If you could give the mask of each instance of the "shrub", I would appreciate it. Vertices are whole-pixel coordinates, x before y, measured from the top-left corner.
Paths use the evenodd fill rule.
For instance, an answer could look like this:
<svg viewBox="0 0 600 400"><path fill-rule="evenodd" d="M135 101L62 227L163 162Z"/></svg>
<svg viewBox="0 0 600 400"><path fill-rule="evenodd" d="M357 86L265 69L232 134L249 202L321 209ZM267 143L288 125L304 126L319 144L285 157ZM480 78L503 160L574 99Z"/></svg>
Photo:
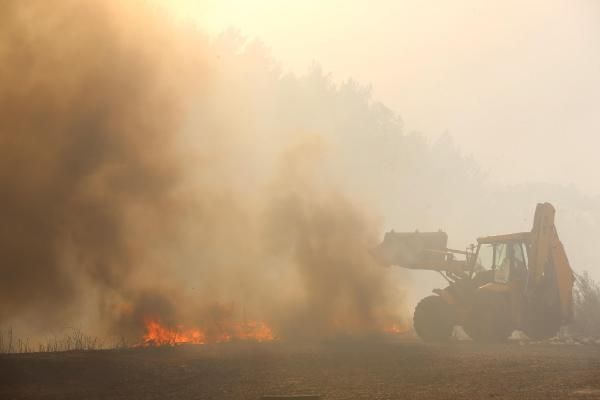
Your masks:
<svg viewBox="0 0 600 400"><path fill-rule="evenodd" d="M575 333L587 336L600 336L600 284L591 278L588 272L586 270L581 274L576 274L576 278L574 292L574 320L573 327Z"/></svg>

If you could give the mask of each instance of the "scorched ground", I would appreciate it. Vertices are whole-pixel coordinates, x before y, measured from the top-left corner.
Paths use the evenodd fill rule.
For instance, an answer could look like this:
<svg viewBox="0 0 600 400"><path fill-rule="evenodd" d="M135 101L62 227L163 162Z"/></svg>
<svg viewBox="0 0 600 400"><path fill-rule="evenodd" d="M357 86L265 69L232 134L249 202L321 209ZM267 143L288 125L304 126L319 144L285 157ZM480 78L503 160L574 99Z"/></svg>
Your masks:
<svg viewBox="0 0 600 400"><path fill-rule="evenodd" d="M61 353L9 355L0 355L0 399L258 399L264 395L319 394L324 399L385 399L526 398L531 399L600 398L600 345L552 345L507 343L498 345L485 345L468 342L443 345L431 345L408 339L400 341L343 341L297 346L275 342L261 343L233 342L209 345L186 345L173 347Z"/></svg>

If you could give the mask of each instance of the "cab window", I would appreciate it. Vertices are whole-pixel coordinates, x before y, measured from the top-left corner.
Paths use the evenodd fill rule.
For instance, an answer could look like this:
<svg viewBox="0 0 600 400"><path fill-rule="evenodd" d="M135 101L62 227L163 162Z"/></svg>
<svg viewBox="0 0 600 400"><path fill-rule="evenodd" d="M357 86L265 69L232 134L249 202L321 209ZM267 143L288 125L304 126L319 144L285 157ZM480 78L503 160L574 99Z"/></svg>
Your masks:
<svg viewBox="0 0 600 400"><path fill-rule="evenodd" d="M494 280L499 283L504 283L508 282L510 277L511 263L511 247L504 243L500 243L495 245L495 252L494 263L495 267Z"/></svg>
<svg viewBox="0 0 600 400"><path fill-rule="evenodd" d="M483 244L485 245L480 245L477 256L476 266L475 267L476 271L481 271L490 270L493 268L494 254L494 250L493 245L489 244Z"/></svg>
<svg viewBox="0 0 600 400"><path fill-rule="evenodd" d="M527 264L526 257L524 253L522 243L518 242L512 244L512 269L515 275L514 279L519 279L521 280L526 278L527 270Z"/></svg>

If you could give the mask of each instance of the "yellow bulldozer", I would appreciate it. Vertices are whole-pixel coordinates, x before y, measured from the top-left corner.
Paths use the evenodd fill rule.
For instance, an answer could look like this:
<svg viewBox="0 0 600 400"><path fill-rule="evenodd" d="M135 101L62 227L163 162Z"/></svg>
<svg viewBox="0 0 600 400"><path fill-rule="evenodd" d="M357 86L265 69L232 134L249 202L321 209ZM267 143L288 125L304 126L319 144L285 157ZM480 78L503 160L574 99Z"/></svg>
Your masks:
<svg viewBox="0 0 600 400"><path fill-rule="evenodd" d="M446 288L433 290L434 294L421 300L415 308L413 320L416 333L425 341L444 341L450 339L455 326L462 326L471 338L478 341L497 341L506 340L514 330L520 330L533 339L542 339L554 336L559 330L561 325L569 322L573 315L573 300L572 295L574 276L562 244L559 239L554 222L555 210L550 203L537 204L532 231L477 238L477 245L472 245L464 251L447 248L447 235L443 232L422 232L398 233L393 231L386 233L383 242L372 252L381 263L415 269L438 271L450 283Z"/></svg>

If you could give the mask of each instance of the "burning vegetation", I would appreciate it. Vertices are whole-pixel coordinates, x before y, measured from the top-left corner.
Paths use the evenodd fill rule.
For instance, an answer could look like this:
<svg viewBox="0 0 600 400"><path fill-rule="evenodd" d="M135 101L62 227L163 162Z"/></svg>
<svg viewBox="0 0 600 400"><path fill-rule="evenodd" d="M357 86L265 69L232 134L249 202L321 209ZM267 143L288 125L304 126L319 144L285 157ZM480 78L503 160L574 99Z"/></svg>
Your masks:
<svg viewBox="0 0 600 400"><path fill-rule="evenodd" d="M275 339L272 329L264 323L253 321L236 324L229 324L226 326L218 326L218 330L212 334L208 334L205 329L197 328L187 328L181 325L171 328L161 324L157 319L146 319L145 324L146 333L143 338L143 342L140 346L157 346L187 344L225 343L233 341L251 341L262 342L271 341Z"/></svg>

